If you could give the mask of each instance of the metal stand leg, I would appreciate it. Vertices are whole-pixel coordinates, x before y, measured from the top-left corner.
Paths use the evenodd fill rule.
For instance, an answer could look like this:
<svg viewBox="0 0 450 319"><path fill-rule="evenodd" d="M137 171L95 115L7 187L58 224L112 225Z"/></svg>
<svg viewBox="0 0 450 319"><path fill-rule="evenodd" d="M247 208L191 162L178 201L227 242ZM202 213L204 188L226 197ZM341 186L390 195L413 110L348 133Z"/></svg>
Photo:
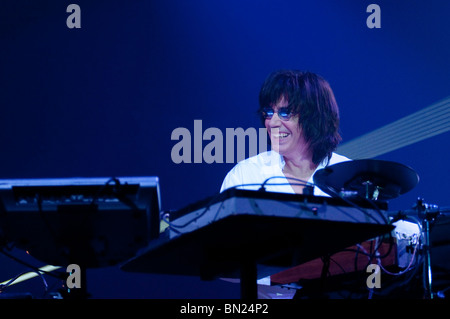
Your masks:
<svg viewBox="0 0 450 319"><path fill-rule="evenodd" d="M423 228L423 234L424 242L423 247L424 255L423 274L424 296L425 299L433 299L432 284L432 277L431 260L430 243L429 230L430 232L429 225L429 221L425 219L422 224Z"/></svg>
<svg viewBox="0 0 450 319"><path fill-rule="evenodd" d="M250 300L257 300L257 269L256 262L248 261L244 261L241 266L240 282L241 286L241 299Z"/></svg>
<svg viewBox="0 0 450 319"><path fill-rule="evenodd" d="M431 222L435 220L439 212L436 205L430 205L423 203L423 200L419 198L417 202L416 208L418 212L418 216L422 219L422 234L423 240L422 249L424 257L423 272L424 299L433 299L434 297L432 289L432 279L431 256L430 226Z"/></svg>

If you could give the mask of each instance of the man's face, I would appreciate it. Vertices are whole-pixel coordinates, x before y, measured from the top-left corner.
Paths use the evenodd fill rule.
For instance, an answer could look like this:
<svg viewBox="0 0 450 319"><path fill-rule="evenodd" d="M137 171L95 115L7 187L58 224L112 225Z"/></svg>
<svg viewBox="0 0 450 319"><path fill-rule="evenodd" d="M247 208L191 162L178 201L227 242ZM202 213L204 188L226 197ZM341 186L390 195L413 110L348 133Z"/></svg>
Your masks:
<svg viewBox="0 0 450 319"><path fill-rule="evenodd" d="M271 140L272 149L281 155L286 156L306 150L306 144L302 135L302 131L299 125L299 116L298 114L291 116L287 121L280 118L277 112L282 108L288 106L288 102L282 97L276 104L271 106L274 112L273 117L265 119L265 126Z"/></svg>

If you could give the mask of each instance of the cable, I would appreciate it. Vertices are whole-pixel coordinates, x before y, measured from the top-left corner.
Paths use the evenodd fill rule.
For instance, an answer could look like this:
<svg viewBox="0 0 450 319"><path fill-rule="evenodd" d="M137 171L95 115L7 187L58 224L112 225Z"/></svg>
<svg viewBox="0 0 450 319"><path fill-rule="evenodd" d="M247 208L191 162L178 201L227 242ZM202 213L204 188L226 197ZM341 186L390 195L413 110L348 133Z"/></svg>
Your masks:
<svg viewBox="0 0 450 319"><path fill-rule="evenodd" d="M0 286L0 293L2 293L5 289L14 284L15 284L28 280L37 276L39 276L42 281L44 285L44 294L48 292L48 284L44 277L43 278L42 272L46 269L55 269L53 270L60 268L55 266L48 265L43 267L42 267L37 271L27 272L23 272L10 279L9 281L1 283Z"/></svg>
<svg viewBox="0 0 450 319"><path fill-rule="evenodd" d="M168 225L168 227L178 233L182 233L176 230L178 228L182 228L186 227L193 222L197 220L206 214L210 207L214 202L221 194L221 193L218 194L212 197L206 205L203 211L198 215L192 219L184 223L185 224L177 225L173 224L173 222L169 220L165 219L165 216L163 216L163 221L165 221Z"/></svg>
<svg viewBox="0 0 450 319"><path fill-rule="evenodd" d="M397 273L394 273L387 270L384 267L379 260L379 263L378 263L383 271L388 274L390 275L397 276L402 275L412 269L413 262L416 261L416 253L418 249L419 244L419 240L415 245L411 259L409 263L406 268L401 271Z"/></svg>
<svg viewBox="0 0 450 319"><path fill-rule="evenodd" d="M171 229L178 233L182 233L176 230L177 229L184 228L202 217L207 213L210 208L210 207L215 201L222 193L220 193L212 197L205 207L205 209L199 214L183 224L179 225L177 225L172 222L168 220L163 216L163 221L167 223ZM241 187L254 186L260 186L263 184L259 183L247 183L249 184L244 184L236 185L232 187L228 188L229 189L236 189ZM267 179L265 182L265 185L273 186L273 185L277 186L286 185L301 185L305 185L301 183L293 183L295 184L289 183L267 183ZM216 212L216 216L210 221L215 221L217 217L217 213L223 205L223 201Z"/></svg>
<svg viewBox="0 0 450 319"><path fill-rule="evenodd" d="M290 177L282 176L273 176L268 178L261 184L260 183L261 187L260 190L265 190L264 186L266 185L269 180L276 178L281 178L285 179L294 180L298 182L305 183L300 185L305 186L310 186L314 187L314 184L311 183L307 181L300 179Z"/></svg>
<svg viewBox="0 0 450 319"><path fill-rule="evenodd" d="M105 190L111 182L114 182L116 188L120 186L121 185L120 181L116 178L114 177L112 177L108 180L99 188L97 192L93 197L90 204L92 206L94 206L98 200L98 199L100 196Z"/></svg>
<svg viewBox="0 0 450 319"><path fill-rule="evenodd" d="M19 274L12 278L8 281L0 284L0 293L2 293L4 289L10 286L16 280L20 277L29 272L23 272Z"/></svg>
<svg viewBox="0 0 450 319"><path fill-rule="evenodd" d="M358 198L362 199L368 202L380 216L383 220L386 223L384 224L388 224L390 223L386 216L381 212L380 208L376 205L374 201L370 199L365 197L358 194Z"/></svg>
<svg viewBox="0 0 450 319"><path fill-rule="evenodd" d="M377 237L377 238L386 236L387 235L389 236L389 241L390 243L388 251L383 255L379 255L377 256L376 254L381 246L381 243L384 241L380 241L380 244L377 244L377 246L372 253L368 253L363 251L359 251L358 249L346 248L341 251L344 251L355 252L369 257L370 260L374 259L375 257L383 259L390 255L391 252L393 247L393 239L392 235L389 234L385 234Z"/></svg>
<svg viewBox="0 0 450 319"><path fill-rule="evenodd" d="M300 179L287 177L283 176L273 176L268 178L262 183L253 183L241 184L233 186L227 189L236 189L244 187L253 186L260 186L259 191L265 191L265 185L272 186L291 185L308 186L313 187L318 185ZM211 198L201 213L191 219L180 225L175 224L164 216L163 215L162 220L168 224L170 229L179 234L183 233L177 230L184 228L188 226L202 217L209 211L210 207L216 200L222 194L220 193ZM357 209L361 211L367 216L372 219L379 224L380 222L365 210L348 200L337 195L337 194L333 189L329 189L336 194L336 197L341 199L345 202ZM279 178L295 180L301 183L268 183L268 181L275 178ZM217 215L221 208L223 203L219 207L213 220L212 221L216 220ZM383 214L378 210L378 212L382 217L386 224L388 223Z"/></svg>
<svg viewBox="0 0 450 319"><path fill-rule="evenodd" d="M342 200L351 206L359 210L365 214L367 216L372 219L377 223L380 224L380 221L376 219L370 214L361 207L352 202L344 197L339 196L339 195L334 189L327 185L322 185L320 186L324 187L330 191L334 196L331 197L342 199L340 200ZM388 223L385 217L381 214L383 217L383 221L385 221L385 224L389 224ZM319 187L320 184L314 184Z"/></svg>
<svg viewBox="0 0 450 319"><path fill-rule="evenodd" d="M2 254L18 263L19 263L31 269L35 272L38 272L46 274L54 277L58 279L64 279L66 274L62 273L56 275L51 272L38 268L14 256L8 253L2 248L0 251Z"/></svg>

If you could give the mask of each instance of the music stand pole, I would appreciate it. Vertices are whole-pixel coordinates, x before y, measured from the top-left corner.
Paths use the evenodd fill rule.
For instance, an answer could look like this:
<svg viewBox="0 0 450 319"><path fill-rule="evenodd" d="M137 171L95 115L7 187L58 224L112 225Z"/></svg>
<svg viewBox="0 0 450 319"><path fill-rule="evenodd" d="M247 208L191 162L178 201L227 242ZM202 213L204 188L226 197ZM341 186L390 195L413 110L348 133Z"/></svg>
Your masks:
<svg viewBox="0 0 450 319"><path fill-rule="evenodd" d="M432 279L431 258L430 235L430 221L426 216L422 222L422 226L424 242L423 245L424 257L423 274L424 296L425 299L433 299L432 284Z"/></svg>
<svg viewBox="0 0 450 319"><path fill-rule="evenodd" d="M241 295L241 299L246 300L257 300L257 268L256 261L247 260L243 260L241 265L240 284Z"/></svg>
<svg viewBox="0 0 450 319"><path fill-rule="evenodd" d="M422 248L424 257L423 272L424 299L433 299L434 297L432 289L432 279L431 256L430 226L430 225L435 219L439 213L438 207L435 205L430 205L423 203L423 199L419 198L417 201L416 208L418 213L418 217L422 220L422 231L423 243Z"/></svg>

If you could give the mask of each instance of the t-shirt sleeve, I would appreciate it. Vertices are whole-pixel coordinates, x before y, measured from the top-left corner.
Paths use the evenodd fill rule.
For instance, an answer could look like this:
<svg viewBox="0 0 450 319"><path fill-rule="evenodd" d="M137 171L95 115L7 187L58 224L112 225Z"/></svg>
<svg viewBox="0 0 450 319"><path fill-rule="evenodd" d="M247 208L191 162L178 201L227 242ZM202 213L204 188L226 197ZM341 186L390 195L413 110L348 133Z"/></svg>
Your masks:
<svg viewBox="0 0 450 319"><path fill-rule="evenodd" d="M220 192L222 192L227 189L233 187L243 184L241 170L238 164L232 170L228 172L224 179L221 187Z"/></svg>

